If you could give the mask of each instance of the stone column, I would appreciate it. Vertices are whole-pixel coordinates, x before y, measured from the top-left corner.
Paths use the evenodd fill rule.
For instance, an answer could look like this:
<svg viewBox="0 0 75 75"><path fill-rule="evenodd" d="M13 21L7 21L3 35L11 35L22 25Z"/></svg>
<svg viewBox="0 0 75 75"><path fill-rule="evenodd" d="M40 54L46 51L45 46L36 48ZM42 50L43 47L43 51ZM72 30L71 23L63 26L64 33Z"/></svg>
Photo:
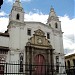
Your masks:
<svg viewBox="0 0 75 75"><path fill-rule="evenodd" d="M29 50L29 75L32 75L32 47L30 45Z"/></svg>
<svg viewBox="0 0 75 75"><path fill-rule="evenodd" d="M51 75L55 74L53 73L54 71L54 67L53 56L53 49L50 50L51 60Z"/></svg>
<svg viewBox="0 0 75 75"><path fill-rule="evenodd" d="M46 74L49 75L49 50L47 48L46 52L47 50L47 55L46 53L47 58L45 59L47 59L46 63L46 67L47 69Z"/></svg>

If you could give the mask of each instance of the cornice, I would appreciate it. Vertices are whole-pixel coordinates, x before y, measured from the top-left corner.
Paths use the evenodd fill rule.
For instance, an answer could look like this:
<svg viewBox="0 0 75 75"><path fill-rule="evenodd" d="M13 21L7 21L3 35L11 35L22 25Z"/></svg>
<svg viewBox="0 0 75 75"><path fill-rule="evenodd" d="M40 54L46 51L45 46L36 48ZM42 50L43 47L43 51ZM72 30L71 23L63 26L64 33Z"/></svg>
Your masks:
<svg viewBox="0 0 75 75"><path fill-rule="evenodd" d="M60 35L64 33L60 30L52 29L54 35L56 35L60 34Z"/></svg>
<svg viewBox="0 0 75 75"><path fill-rule="evenodd" d="M52 29L52 27L51 27L47 24L42 23L40 22L30 21L26 22L28 21L23 22L26 24L32 24L30 23L34 24L38 23L36 24L41 24L41 25L46 27L50 29Z"/></svg>
<svg viewBox="0 0 75 75"><path fill-rule="evenodd" d="M26 22L26 21L22 23L22 22L10 21L8 26L6 27L8 28L15 27L13 28L18 27L25 28L23 27L27 24L32 24L30 23L35 24L41 24L43 26L47 27L47 28L52 30L53 28L46 24L40 22L36 22L32 21Z"/></svg>
<svg viewBox="0 0 75 75"><path fill-rule="evenodd" d="M0 33L0 36L7 37L9 37L9 33Z"/></svg>
<svg viewBox="0 0 75 75"><path fill-rule="evenodd" d="M59 18L57 17L52 16L48 18L48 23L51 21L55 21L59 22Z"/></svg>
<svg viewBox="0 0 75 75"><path fill-rule="evenodd" d="M53 51L55 52L52 54L60 56L65 56L65 54L60 52L60 53Z"/></svg>
<svg viewBox="0 0 75 75"><path fill-rule="evenodd" d="M9 51L9 47L1 46L0 45L0 50L4 50Z"/></svg>
<svg viewBox="0 0 75 75"><path fill-rule="evenodd" d="M12 10L16 10L16 11L24 13L24 11L22 7L13 6Z"/></svg>
<svg viewBox="0 0 75 75"><path fill-rule="evenodd" d="M8 28L15 27L19 27L23 28L25 25L25 23L13 21L10 21L8 26L6 27Z"/></svg>
<svg viewBox="0 0 75 75"><path fill-rule="evenodd" d="M69 55L65 55L65 59L75 57L75 53Z"/></svg>

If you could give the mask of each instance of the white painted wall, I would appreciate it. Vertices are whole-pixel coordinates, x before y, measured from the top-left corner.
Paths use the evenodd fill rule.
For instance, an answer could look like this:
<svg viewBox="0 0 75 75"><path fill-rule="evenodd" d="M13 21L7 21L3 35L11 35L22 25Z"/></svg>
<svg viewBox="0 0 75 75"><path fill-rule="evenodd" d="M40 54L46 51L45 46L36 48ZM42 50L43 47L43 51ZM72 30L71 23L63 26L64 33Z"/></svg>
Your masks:
<svg viewBox="0 0 75 75"><path fill-rule="evenodd" d="M9 37L0 36L0 46L10 47L9 46Z"/></svg>
<svg viewBox="0 0 75 75"><path fill-rule="evenodd" d="M13 27L9 29L9 34L10 34L10 48L17 50L16 49L24 50L25 49L26 44L28 41L29 38L31 38L33 35L34 34L34 31L38 30L40 28L41 30L45 32L45 36L47 36L47 32L49 32L50 33L50 39L48 39L51 42L51 44L55 50L55 52L57 52L57 53L63 53L63 40L62 40L62 36L60 37L60 33L57 33L55 31L53 32L53 29L49 27L47 25L44 25L45 24L39 23L39 22L26 22L24 26L17 26L16 24L15 27ZM31 36L29 36L27 35L27 30L29 28L31 29ZM62 35L62 34L61 34Z"/></svg>
<svg viewBox="0 0 75 75"><path fill-rule="evenodd" d="M20 31L19 27L15 27L11 28L11 30L9 31L10 37L10 46L9 47L13 49L20 49Z"/></svg>
<svg viewBox="0 0 75 75"><path fill-rule="evenodd" d="M63 47L63 43L62 36L60 37L60 33L58 32L57 34L53 29L53 28L48 27L48 26L43 24L39 22L24 22L26 23L22 26L18 25L12 26L14 27L9 28L10 40L9 44L10 42L9 48L12 50L17 51L21 51L19 52L24 51L25 51L25 47L27 42L28 42L28 39L32 37L34 33L34 31L38 30L39 28L43 31L45 32L45 36L47 36L47 32L51 33L50 34L50 39L47 39L50 41L53 48L54 50L55 48L54 54L55 52L57 56L59 54L57 53L64 54ZM30 28L31 30L31 36L28 36L27 33L27 29ZM59 55L59 58L61 58L61 55ZM56 59L56 56L53 58ZM62 62L61 59L60 61ZM61 34L62 35L62 32Z"/></svg>

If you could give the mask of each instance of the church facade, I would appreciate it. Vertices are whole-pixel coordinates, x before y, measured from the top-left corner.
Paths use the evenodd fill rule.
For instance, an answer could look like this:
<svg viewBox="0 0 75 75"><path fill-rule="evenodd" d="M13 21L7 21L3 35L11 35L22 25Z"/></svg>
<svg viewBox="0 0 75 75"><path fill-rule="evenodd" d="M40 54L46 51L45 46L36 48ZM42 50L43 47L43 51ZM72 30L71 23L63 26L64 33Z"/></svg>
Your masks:
<svg viewBox="0 0 75 75"><path fill-rule="evenodd" d="M22 64L30 65L34 65L30 68L34 70L35 71L31 74L34 75L49 75L47 74L45 74L49 72L49 74L50 75L51 75L51 72L49 71L54 70L58 72L56 73L64 72L64 68L60 68L59 65L62 66L66 65L64 63L64 57L63 40L63 33L61 29L61 23L54 10L55 9L51 7L48 19L46 24L44 24L40 22L28 22L24 21L24 11L21 5L21 2L18 0L16 0L14 4L13 5L12 9L9 16L9 23L7 28L8 28L6 32L4 33L0 33L0 55L1 60L3 59L4 62L8 63L12 63L12 64L16 62L17 64L21 64L20 72L23 72L24 70L28 70L29 66L22 67L24 66ZM6 53L4 54L1 53L2 51ZM54 66L57 65L57 67ZM37 66L38 65L40 66ZM49 66L51 67L48 67Z"/></svg>

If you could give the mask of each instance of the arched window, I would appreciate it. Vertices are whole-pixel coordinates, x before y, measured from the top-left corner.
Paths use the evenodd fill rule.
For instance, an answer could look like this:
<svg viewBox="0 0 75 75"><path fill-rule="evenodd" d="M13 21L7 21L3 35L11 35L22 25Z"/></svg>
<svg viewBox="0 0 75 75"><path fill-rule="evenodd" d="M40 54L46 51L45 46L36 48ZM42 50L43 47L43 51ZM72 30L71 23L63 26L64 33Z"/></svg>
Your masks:
<svg viewBox="0 0 75 75"><path fill-rule="evenodd" d="M65 62L65 69L66 67L66 60Z"/></svg>
<svg viewBox="0 0 75 75"><path fill-rule="evenodd" d="M55 24L55 28L58 28L58 24L56 22Z"/></svg>
<svg viewBox="0 0 75 75"><path fill-rule="evenodd" d="M56 72L59 72L59 56L56 56Z"/></svg>
<svg viewBox="0 0 75 75"><path fill-rule="evenodd" d="M68 68L70 68L70 61L68 59L67 64L68 62Z"/></svg>
<svg viewBox="0 0 75 75"><path fill-rule="evenodd" d="M48 25L51 27L51 24Z"/></svg>
<svg viewBox="0 0 75 75"><path fill-rule="evenodd" d="M47 39L50 39L50 34L51 33L47 32Z"/></svg>
<svg viewBox="0 0 75 75"><path fill-rule="evenodd" d="M20 19L20 15L18 13L16 16L17 21L18 20Z"/></svg>
<svg viewBox="0 0 75 75"><path fill-rule="evenodd" d="M73 63L75 67L75 59L73 59Z"/></svg>

